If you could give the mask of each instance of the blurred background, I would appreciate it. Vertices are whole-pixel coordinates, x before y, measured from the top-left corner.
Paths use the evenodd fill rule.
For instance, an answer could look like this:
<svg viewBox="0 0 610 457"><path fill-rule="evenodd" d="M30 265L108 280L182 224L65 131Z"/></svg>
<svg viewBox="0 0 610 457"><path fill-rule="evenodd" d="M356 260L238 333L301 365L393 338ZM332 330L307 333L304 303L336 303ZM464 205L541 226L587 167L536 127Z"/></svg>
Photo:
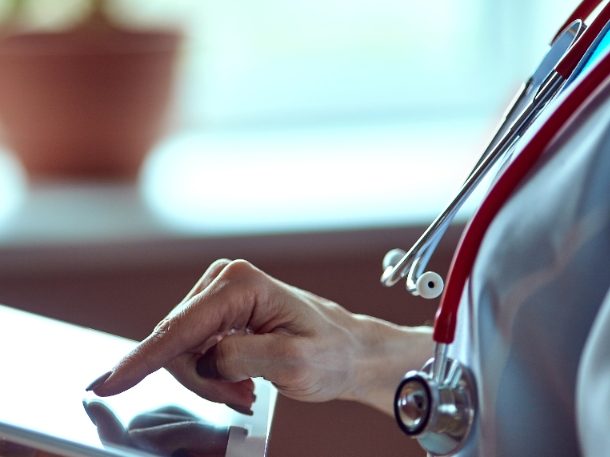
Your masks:
<svg viewBox="0 0 610 457"><path fill-rule="evenodd" d="M378 283L382 257L389 248L409 246L450 198L474 163L508 102L542 57L556 31L576 5L576 0L351 0L107 0L0 0L0 302L139 340L176 304L216 257L247 258L276 277L333 299L355 312L371 314L403 324L420 325L432 319L436 306L408 296L401 286L386 291ZM337 402L309 406L280 398L270 448L270 456L341 455L423 455L394 427L392 419L360 406ZM476 204L475 196L447 236L432 264L444 275L462 225Z"/></svg>

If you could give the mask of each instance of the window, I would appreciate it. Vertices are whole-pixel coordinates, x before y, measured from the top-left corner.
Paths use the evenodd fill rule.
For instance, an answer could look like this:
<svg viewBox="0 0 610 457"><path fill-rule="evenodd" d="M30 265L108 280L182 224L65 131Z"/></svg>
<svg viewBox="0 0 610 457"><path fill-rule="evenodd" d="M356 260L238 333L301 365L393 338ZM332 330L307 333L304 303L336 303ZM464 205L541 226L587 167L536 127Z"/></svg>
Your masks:
<svg viewBox="0 0 610 457"><path fill-rule="evenodd" d="M504 108L547 49L547 44L576 4L576 0L186 0L108 0L108 12L117 22L137 27L180 27L185 36L168 138L152 153L141 178L144 198L161 218L186 231L218 233L405 224L431 220L463 180ZM86 14L86 0L32 0L23 20L34 28L62 28ZM217 192L227 178L232 184L230 191Z"/></svg>
<svg viewBox="0 0 610 457"><path fill-rule="evenodd" d="M113 2L115 15L125 22L142 24L176 22L187 30L178 108L180 127L200 127L347 122L401 117L432 118L471 115L495 116L536 64L556 30L576 4L576 0L349 0L204 0L178 1L125 0Z"/></svg>

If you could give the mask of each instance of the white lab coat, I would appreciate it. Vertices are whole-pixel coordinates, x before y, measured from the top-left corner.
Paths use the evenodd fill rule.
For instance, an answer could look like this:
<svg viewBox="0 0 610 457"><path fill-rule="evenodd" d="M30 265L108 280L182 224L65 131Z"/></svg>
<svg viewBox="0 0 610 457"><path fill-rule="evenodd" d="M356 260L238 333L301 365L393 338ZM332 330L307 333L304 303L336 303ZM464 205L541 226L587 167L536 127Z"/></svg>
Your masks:
<svg viewBox="0 0 610 457"><path fill-rule="evenodd" d="M470 367L476 379L479 405L474 432L459 456L512 457L539 456L578 456L595 457L610 455L610 258L610 84L606 84L593 100L554 141L493 221L483 241L468 285L463 294L455 343L448 353ZM537 129L535 124L521 143ZM537 122L538 126L548 115L548 111Z"/></svg>

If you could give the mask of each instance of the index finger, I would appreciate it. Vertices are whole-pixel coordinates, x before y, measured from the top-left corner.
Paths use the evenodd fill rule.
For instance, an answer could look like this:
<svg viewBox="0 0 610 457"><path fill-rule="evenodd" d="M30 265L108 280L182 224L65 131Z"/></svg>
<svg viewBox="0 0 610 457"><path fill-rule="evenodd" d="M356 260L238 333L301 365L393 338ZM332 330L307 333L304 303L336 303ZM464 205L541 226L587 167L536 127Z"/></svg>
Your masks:
<svg viewBox="0 0 610 457"><path fill-rule="evenodd" d="M99 396L114 395L133 387L148 375L165 366L179 355L195 349L215 334L234 328L247 326L256 298L257 282L249 280L247 268L237 262L231 262L206 289L189 300L180 311L163 320L148 337L118 363L101 385L90 387Z"/></svg>

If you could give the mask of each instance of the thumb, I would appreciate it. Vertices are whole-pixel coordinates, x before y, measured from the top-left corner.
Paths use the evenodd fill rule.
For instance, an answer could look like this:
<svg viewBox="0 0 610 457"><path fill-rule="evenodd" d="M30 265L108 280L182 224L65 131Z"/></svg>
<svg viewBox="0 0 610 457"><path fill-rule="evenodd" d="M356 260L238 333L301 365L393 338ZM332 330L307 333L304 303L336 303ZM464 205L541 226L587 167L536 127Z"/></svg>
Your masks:
<svg viewBox="0 0 610 457"><path fill-rule="evenodd" d="M261 335L253 334L233 334L225 337L198 359L196 368L199 375L205 378L236 382L255 377L262 377L271 382L282 384L287 375L296 375L295 371L303 367L306 359L304 338L285 334L266 333Z"/></svg>

